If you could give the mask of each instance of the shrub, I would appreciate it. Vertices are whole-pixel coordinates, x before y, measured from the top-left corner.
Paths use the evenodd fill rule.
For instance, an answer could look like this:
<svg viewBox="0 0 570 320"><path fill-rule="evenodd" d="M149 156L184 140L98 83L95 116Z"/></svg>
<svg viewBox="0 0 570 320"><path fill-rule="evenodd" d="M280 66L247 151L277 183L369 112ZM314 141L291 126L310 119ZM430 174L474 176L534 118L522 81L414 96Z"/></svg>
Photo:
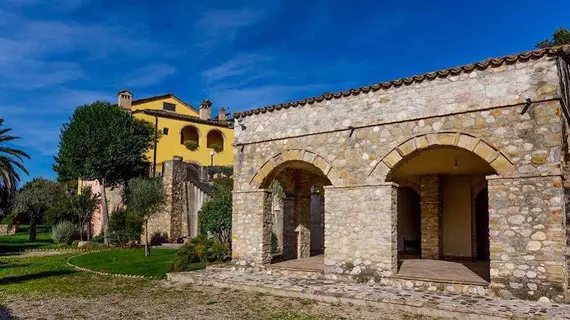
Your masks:
<svg viewBox="0 0 570 320"><path fill-rule="evenodd" d="M191 151L195 151L198 150L199 146L198 142L191 140L186 140L184 143L184 145L187 149Z"/></svg>
<svg viewBox="0 0 570 320"><path fill-rule="evenodd" d="M225 245L214 239L208 237L204 235L201 235L195 238L178 250L176 259L171 266L171 271L179 272L180 271L189 271L197 269L200 265L204 265L209 262L222 262L227 260L230 258L228 249Z"/></svg>
<svg viewBox="0 0 570 320"><path fill-rule="evenodd" d="M63 221L55 225L52 229L52 240L56 243L61 243L68 244L72 243L72 241L77 239L79 235L79 228L73 223L69 221Z"/></svg>
<svg viewBox="0 0 570 320"><path fill-rule="evenodd" d="M232 211L232 188L226 183L217 183L211 199L205 203L199 213L200 224L205 232L213 237L223 244L229 249L231 245L231 233Z"/></svg>
<svg viewBox="0 0 570 320"><path fill-rule="evenodd" d="M17 224L16 219L16 215L17 214L13 213L5 216L4 216L0 222L0 224L5 225L12 226L16 224Z"/></svg>
<svg viewBox="0 0 570 320"><path fill-rule="evenodd" d="M142 230L142 219L136 215L127 210L119 210L112 213L109 225L109 233L107 237L111 244L117 246L124 247L131 242L139 241Z"/></svg>
<svg viewBox="0 0 570 320"><path fill-rule="evenodd" d="M150 241L150 245L153 246L161 245L163 243L167 243L168 241L168 235L164 233L156 232L152 234Z"/></svg>
<svg viewBox="0 0 570 320"><path fill-rule="evenodd" d="M279 253L279 247L277 235L273 232L272 232L271 236L270 247L270 251L272 255L275 255Z"/></svg>
<svg viewBox="0 0 570 320"><path fill-rule="evenodd" d="M103 243L104 241L104 235L102 234L98 234L100 235L96 235L92 237L91 242L98 243Z"/></svg>

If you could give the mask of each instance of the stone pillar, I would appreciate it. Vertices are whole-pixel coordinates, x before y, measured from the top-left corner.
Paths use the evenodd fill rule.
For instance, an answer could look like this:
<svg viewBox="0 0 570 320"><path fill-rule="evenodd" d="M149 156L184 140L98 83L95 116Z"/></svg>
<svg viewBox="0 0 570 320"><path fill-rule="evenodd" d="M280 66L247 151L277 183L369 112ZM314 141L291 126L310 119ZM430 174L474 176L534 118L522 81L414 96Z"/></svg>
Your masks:
<svg viewBox="0 0 570 320"><path fill-rule="evenodd" d="M185 169L185 165L181 158L176 157L172 160L164 161L163 176L162 176L165 193L165 202L161 211L152 216L148 223L149 231L148 233L150 238L155 233L160 233L168 235L169 241L173 242L182 236L183 220L185 213L184 189Z"/></svg>
<svg viewBox="0 0 570 320"><path fill-rule="evenodd" d="M561 176L545 176L543 177L518 177L508 178L492 177L488 178L489 198L490 269L491 287L499 296L509 298L513 297L531 300L546 299L562 302L567 298L567 266L565 258L566 252L566 228L564 198Z"/></svg>
<svg viewBox="0 0 570 320"><path fill-rule="evenodd" d="M378 185L348 186L344 187L324 186L325 210L325 274L342 274L358 277L363 281L375 276L391 276L397 272L397 185L390 183Z"/></svg>
<svg viewBox="0 0 570 320"><path fill-rule="evenodd" d="M441 218L442 212L440 192L440 183L439 176L436 175L420 176L420 188L421 224L421 259L440 259L441 247Z"/></svg>
<svg viewBox="0 0 570 320"><path fill-rule="evenodd" d="M310 257L311 241L310 218L310 213L311 201L310 197L297 197L295 208L296 206L297 225L295 229L296 236L297 240L297 258L302 259Z"/></svg>
<svg viewBox="0 0 570 320"><path fill-rule="evenodd" d="M272 226L271 201L271 192L264 190L257 190L246 192L233 192L233 199L232 230L232 258L236 264L255 266L271 263L271 257L270 247Z"/></svg>
<svg viewBox="0 0 570 320"><path fill-rule="evenodd" d="M283 200L283 253L282 255L283 259L294 259L296 255L297 240L295 236L296 219L295 218L295 206L296 204L295 197L291 196L286 196Z"/></svg>
<svg viewBox="0 0 570 320"><path fill-rule="evenodd" d="M165 187L165 197L170 209L170 228L168 236L170 241L173 242L182 236L182 221L185 214L184 205L185 196L184 191L184 183L186 172L186 168L185 164L180 157L174 157L173 160L164 162L163 173L163 179Z"/></svg>

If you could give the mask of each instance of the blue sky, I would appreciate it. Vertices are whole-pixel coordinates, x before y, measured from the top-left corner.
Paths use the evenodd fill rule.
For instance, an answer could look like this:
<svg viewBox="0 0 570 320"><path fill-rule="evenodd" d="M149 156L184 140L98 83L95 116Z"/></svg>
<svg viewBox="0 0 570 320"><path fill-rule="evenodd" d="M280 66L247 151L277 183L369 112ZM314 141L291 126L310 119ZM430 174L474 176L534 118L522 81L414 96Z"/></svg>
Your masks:
<svg viewBox="0 0 570 320"><path fill-rule="evenodd" d="M172 92L196 107L203 98L210 98L216 107L228 107L233 112L307 97L455 66L497 56L533 49L535 43L548 37L560 26L570 27L570 2L566 0L537 2L528 0L514 1L402 1L382 5L380 1L296 1L249 1L35 0L0 0L0 115L21 139L17 144L33 156L27 164L31 176L55 177L51 167L56 152L61 124L67 120L76 106L98 100L116 101L116 91L125 88L132 90L136 98Z"/></svg>

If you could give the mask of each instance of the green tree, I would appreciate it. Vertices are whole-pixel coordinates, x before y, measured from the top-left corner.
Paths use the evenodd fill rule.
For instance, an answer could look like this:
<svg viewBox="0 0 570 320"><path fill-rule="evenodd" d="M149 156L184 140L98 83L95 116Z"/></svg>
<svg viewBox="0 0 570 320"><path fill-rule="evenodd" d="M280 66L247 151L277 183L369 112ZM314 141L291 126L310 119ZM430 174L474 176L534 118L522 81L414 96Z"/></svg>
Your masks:
<svg viewBox="0 0 570 320"><path fill-rule="evenodd" d="M143 169L146 158L145 154L152 145L154 137L154 130L151 124L145 121L133 118L129 113L108 102L97 101L91 104L78 107L68 123L64 124L60 136L59 150L54 168L62 180L74 179L91 180L97 180L100 185L100 195L101 199L103 232L106 237L109 231L109 216L105 188L127 180L132 177L139 175Z"/></svg>
<svg viewBox="0 0 570 320"><path fill-rule="evenodd" d="M136 178L129 181L127 191L127 207L129 211L134 213L143 219L144 223L145 241L145 256L150 256L150 250L148 234L148 222L151 217L159 211L164 201L165 196L163 184L161 178L144 179L142 178Z"/></svg>
<svg viewBox="0 0 570 320"><path fill-rule="evenodd" d="M231 233L232 211L232 189L230 183L225 183L217 182L211 199L205 203L199 213L200 224L201 224L203 230L212 236L229 249L231 245Z"/></svg>
<svg viewBox="0 0 570 320"><path fill-rule="evenodd" d="M15 202L15 209L17 212L26 213L29 215L30 223L29 241L36 241L36 225L41 222L46 211L53 205L65 197L64 188L59 184L53 181L42 178L36 178L27 183L17 192Z"/></svg>
<svg viewBox="0 0 570 320"><path fill-rule="evenodd" d="M92 214L97 207L98 201L96 197L94 196L90 187L82 188L82 193L70 196L69 200L71 209L74 215L77 217L78 221L80 236L80 240L83 241L83 235L85 228L86 222L88 223L87 228L87 240L91 240L91 232L90 219Z"/></svg>
<svg viewBox="0 0 570 320"><path fill-rule="evenodd" d="M562 26L553 33L552 39L547 39L540 42L535 45L536 48L544 48L570 44L570 31Z"/></svg>
<svg viewBox="0 0 570 320"><path fill-rule="evenodd" d="M26 152L10 146L7 144L19 139L17 136L10 135L11 128L3 128L4 119L0 117L0 214L4 215L10 211L14 194L17 184L21 180L17 170L19 169L26 174L29 174L23 164L24 159L30 159L30 156Z"/></svg>

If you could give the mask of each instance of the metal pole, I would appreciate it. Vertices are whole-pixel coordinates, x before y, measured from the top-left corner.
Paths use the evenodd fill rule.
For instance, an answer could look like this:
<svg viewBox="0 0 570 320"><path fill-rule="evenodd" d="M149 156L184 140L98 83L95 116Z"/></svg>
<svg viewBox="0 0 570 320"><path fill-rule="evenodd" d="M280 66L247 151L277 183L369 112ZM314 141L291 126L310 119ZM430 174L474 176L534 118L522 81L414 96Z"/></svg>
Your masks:
<svg viewBox="0 0 570 320"><path fill-rule="evenodd" d="M155 137L154 141L153 160L153 171L152 176L155 177L156 177L156 166L157 150L158 132L158 118L155 114Z"/></svg>

